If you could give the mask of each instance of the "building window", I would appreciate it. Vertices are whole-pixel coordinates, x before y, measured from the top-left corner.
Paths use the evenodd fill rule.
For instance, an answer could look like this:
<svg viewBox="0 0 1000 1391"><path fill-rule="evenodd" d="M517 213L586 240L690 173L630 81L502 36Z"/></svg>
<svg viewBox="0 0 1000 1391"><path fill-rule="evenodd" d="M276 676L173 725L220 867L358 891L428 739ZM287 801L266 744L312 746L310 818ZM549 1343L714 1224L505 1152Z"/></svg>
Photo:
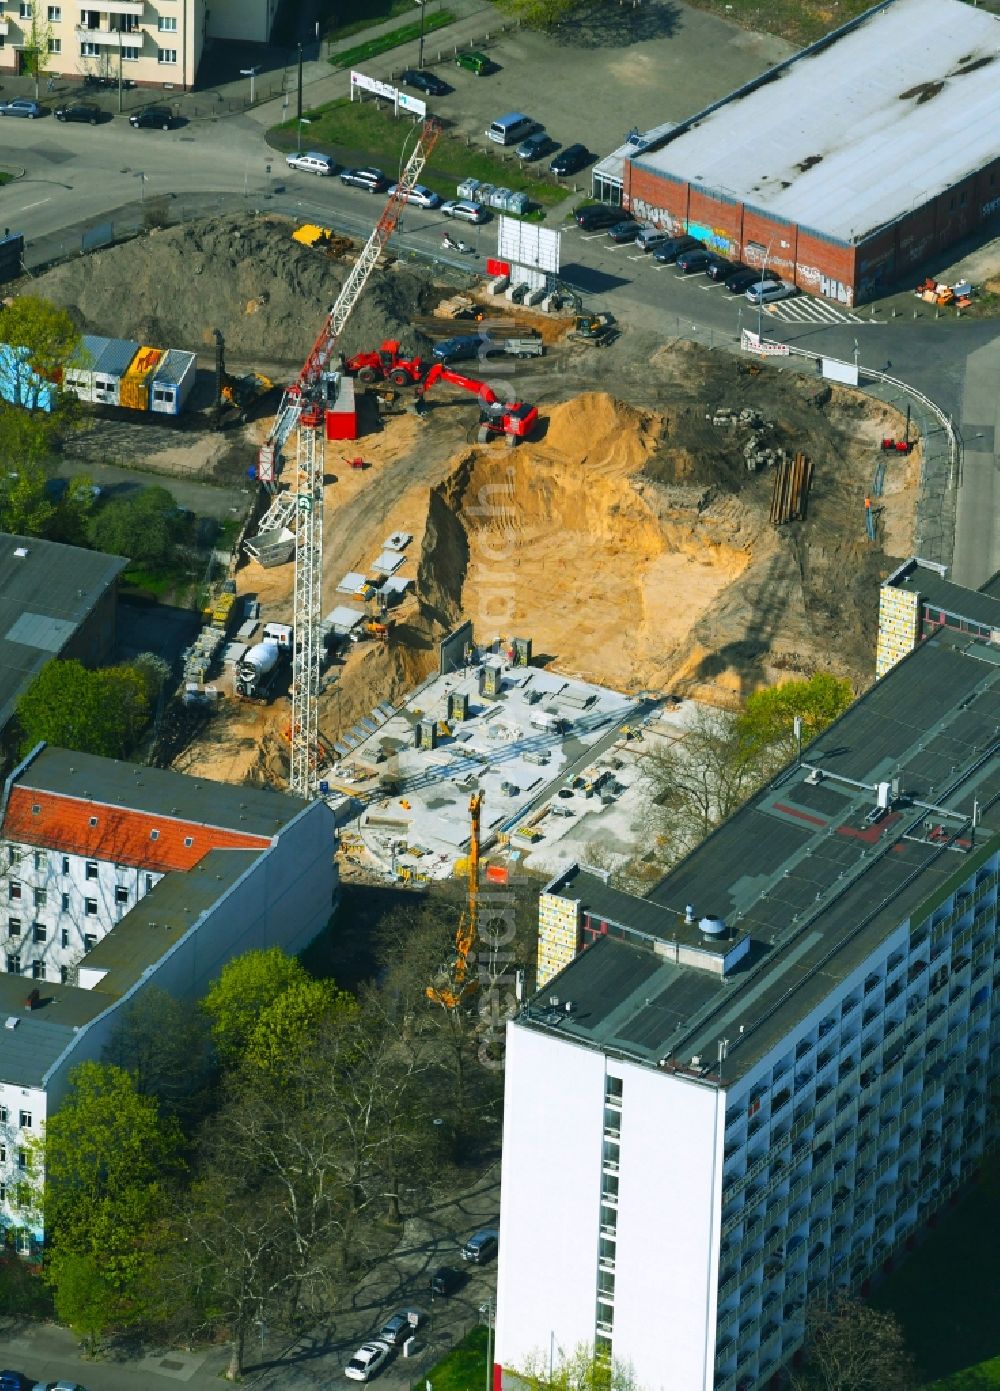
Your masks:
<svg viewBox="0 0 1000 1391"><path fill-rule="evenodd" d="M0 1124L7 1124L9 1116L8 1109L6 1106L0 1106Z"/></svg>
<svg viewBox="0 0 1000 1391"><path fill-rule="evenodd" d="M119 884L115 889L115 902L119 905L127 904L129 897L129 890L127 886Z"/></svg>
<svg viewBox="0 0 1000 1391"><path fill-rule="evenodd" d="M69 933L68 929L61 929L61 945L64 949L69 947Z"/></svg>
<svg viewBox="0 0 1000 1391"><path fill-rule="evenodd" d="M69 874L70 870L70 861L68 856L62 856L62 874L65 875Z"/></svg>
<svg viewBox="0 0 1000 1391"><path fill-rule="evenodd" d="M80 21L81 27L92 29L98 29L100 22L100 16L98 12L85 9L81 9L80 16Z"/></svg>
<svg viewBox="0 0 1000 1391"><path fill-rule="evenodd" d="M10 918L8 921L8 929L10 937L20 937L22 925L20 918Z"/></svg>
<svg viewBox="0 0 1000 1391"><path fill-rule="evenodd" d="M176 64L177 58L177 51L174 49L163 49L157 48L157 60L159 65L169 65Z"/></svg>
<svg viewBox="0 0 1000 1391"><path fill-rule="evenodd" d="M62 19L62 15L61 6L53 5L49 5L47 9L47 17L49 22L54 23L59 23Z"/></svg>
<svg viewBox="0 0 1000 1391"><path fill-rule="evenodd" d="M32 0L21 0L20 7L20 18L30 20L32 17ZM32 811L36 811L35 806ZM40 812L40 807L36 809Z"/></svg>
<svg viewBox="0 0 1000 1391"><path fill-rule="evenodd" d="M64 913L69 911L70 907L70 895L66 892L61 893L61 908Z"/></svg>
<svg viewBox="0 0 1000 1391"><path fill-rule="evenodd" d="M154 841L158 840L159 836L159 830L153 829L150 833L150 840Z"/></svg>
<svg viewBox="0 0 1000 1391"><path fill-rule="evenodd" d="M33 1120L32 1113L21 1109L19 1124L22 1129L32 1129Z"/></svg>
<svg viewBox="0 0 1000 1391"><path fill-rule="evenodd" d="M101 57L101 52L100 46L96 43L88 41L81 41L80 48L80 57ZM96 824L92 818L92 824Z"/></svg>
<svg viewBox="0 0 1000 1391"><path fill-rule="evenodd" d="M36 886L33 891L33 901L36 908L45 906L47 901L47 892L46 888Z"/></svg>
<svg viewBox="0 0 1000 1391"><path fill-rule="evenodd" d="M8 901L20 901L22 894L22 886L19 880L10 880L8 884Z"/></svg>
<svg viewBox="0 0 1000 1391"><path fill-rule="evenodd" d="M15 954L8 954L6 958L7 972L11 974L20 974L20 956Z"/></svg>
<svg viewBox="0 0 1000 1391"><path fill-rule="evenodd" d="M44 943L47 939L47 925L36 922L33 926L33 940L37 943Z"/></svg>
<svg viewBox="0 0 1000 1391"><path fill-rule="evenodd" d="M96 916L98 912L98 907L97 900L92 898L86 898L84 902L85 904L85 914L89 916Z"/></svg>
<svg viewBox="0 0 1000 1391"><path fill-rule="evenodd" d="M85 876L87 880L96 880L98 877L98 866L97 861L89 860L85 862Z"/></svg>
<svg viewBox="0 0 1000 1391"><path fill-rule="evenodd" d="M85 934L84 940L85 944L85 950L89 952L91 950L97 945L97 938L95 934Z"/></svg>
<svg viewBox="0 0 1000 1391"><path fill-rule="evenodd" d="M623 1093L623 1080L620 1078L609 1076L606 1077L605 1092L606 1099L610 1100L614 1099L621 1100Z"/></svg>
<svg viewBox="0 0 1000 1391"><path fill-rule="evenodd" d="M5 1163L7 1158L6 1149L6 1145L1 1143L0 1144L0 1164Z"/></svg>
<svg viewBox="0 0 1000 1391"><path fill-rule="evenodd" d="M145 886L146 892L150 892L154 885L153 876L150 874L146 874L145 879Z"/></svg>
<svg viewBox="0 0 1000 1391"><path fill-rule="evenodd" d="M123 46L121 50L121 55L123 60L134 61L139 59L141 55L141 48L137 46Z"/></svg>
<svg viewBox="0 0 1000 1391"><path fill-rule="evenodd" d="M36 850L34 853L34 867L37 872L41 872L46 870L48 866L48 858L47 853L43 850Z"/></svg>
<svg viewBox="0 0 1000 1391"><path fill-rule="evenodd" d="M160 32L177 32L177 19L173 16L160 16L158 20L158 28Z"/></svg>
<svg viewBox="0 0 1000 1391"><path fill-rule="evenodd" d="M6 1202L7 1195L6 1188L6 1183L0 1182L0 1202Z"/></svg>
<svg viewBox="0 0 1000 1391"><path fill-rule="evenodd" d="M36 979L46 980L45 964L41 961L35 960L32 964L32 977Z"/></svg>
<svg viewBox="0 0 1000 1391"><path fill-rule="evenodd" d="M194 841L193 837L189 836L184 838L184 842L183 843L185 848L192 848Z"/></svg>
<svg viewBox="0 0 1000 1391"><path fill-rule="evenodd" d="M60 980L62 984L66 984L68 982L69 974L69 969L66 965L60 966Z"/></svg>

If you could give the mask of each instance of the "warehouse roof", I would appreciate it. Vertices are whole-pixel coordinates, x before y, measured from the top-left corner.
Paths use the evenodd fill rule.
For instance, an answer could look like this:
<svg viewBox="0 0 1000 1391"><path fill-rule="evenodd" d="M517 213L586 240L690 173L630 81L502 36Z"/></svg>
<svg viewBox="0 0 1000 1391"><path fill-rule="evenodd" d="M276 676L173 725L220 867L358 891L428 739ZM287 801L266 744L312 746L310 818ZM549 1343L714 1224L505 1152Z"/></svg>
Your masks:
<svg viewBox="0 0 1000 1391"><path fill-rule="evenodd" d="M9 721L18 698L50 658L59 655L128 563L124 558L49 541L0 533L0 729Z"/></svg>
<svg viewBox="0 0 1000 1391"><path fill-rule="evenodd" d="M655 150L633 161L637 167L678 178L847 243L858 241L997 158L1000 123L1000 19L959 0L889 0L683 124Z"/></svg>
<svg viewBox="0 0 1000 1391"><path fill-rule="evenodd" d="M909 655L806 750L804 765L791 765L666 877L648 897L672 914L693 903L697 914L714 914L752 936L751 955L725 980L695 969L667 963L652 950L604 938L553 978L521 1017L532 1025L556 1030L603 1048L716 1080L717 1044L728 1038L727 1083L747 1071L870 955L874 948L909 918L916 925L1000 843L1000 735L1000 673L996 649L979 639L945 629ZM900 780L888 810L877 815L878 784ZM987 810L974 837L970 824L974 799ZM570 1013L552 1011L551 995L574 1002Z"/></svg>
<svg viewBox="0 0 1000 1391"><path fill-rule="evenodd" d="M1000 629L1000 598L989 591L990 580L980 591L974 591L948 580L937 568L915 561L891 579L892 587L919 595L923 603L953 618L957 618L991 629Z"/></svg>

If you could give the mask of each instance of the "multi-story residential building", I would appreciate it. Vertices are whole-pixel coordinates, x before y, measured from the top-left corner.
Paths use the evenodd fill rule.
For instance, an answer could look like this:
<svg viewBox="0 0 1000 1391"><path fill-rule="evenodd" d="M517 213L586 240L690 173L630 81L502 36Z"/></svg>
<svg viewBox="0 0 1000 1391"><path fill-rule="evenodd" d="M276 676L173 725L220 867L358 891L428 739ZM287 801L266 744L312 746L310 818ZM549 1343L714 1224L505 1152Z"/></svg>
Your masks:
<svg viewBox="0 0 1000 1391"><path fill-rule="evenodd" d="M22 1249L30 1250L43 1236L25 1186L28 1144L65 1093L69 1073L80 1061L99 1060L124 1008L150 985L183 999L197 999L231 955L276 944L297 952L327 924L337 887L333 816L322 800L310 803L274 791L224 785L180 774L43 747L16 769L4 787L0 816L0 1125L0 1229L13 1228Z"/></svg>
<svg viewBox="0 0 1000 1391"><path fill-rule="evenodd" d="M734 1391L767 1386L803 1342L806 1303L841 1289L859 1290L902 1255L931 1216L975 1170L992 1138L987 1101L1000 1031L1000 962L997 955L997 886L1000 879L1000 647L1000 599L950 586L949 614L975 609L977 630L944 620L797 760L642 899L612 890L599 875L578 868L552 882L543 898L540 956L553 974L509 1026L495 1375L585 1343L627 1365L647 1391Z"/></svg>
<svg viewBox="0 0 1000 1391"><path fill-rule="evenodd" d="M17 72L25 71L25 57L37 47L45 52L45 72L69 78L91 75L121 77L140 86L181 90L194 86L205 43L213 40L268 43L277 9L277 0L187 0L80 0L50 4L43 0L0 0L0 71Z"/></svg>

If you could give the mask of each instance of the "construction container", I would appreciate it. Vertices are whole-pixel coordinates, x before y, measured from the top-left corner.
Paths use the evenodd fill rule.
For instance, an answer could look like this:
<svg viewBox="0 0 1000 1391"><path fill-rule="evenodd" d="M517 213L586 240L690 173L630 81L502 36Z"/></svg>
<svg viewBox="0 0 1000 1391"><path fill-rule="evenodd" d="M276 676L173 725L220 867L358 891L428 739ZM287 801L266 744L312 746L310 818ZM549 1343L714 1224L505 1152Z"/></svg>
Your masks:
<svg viewBox="0 0 1000 1391"><path fill-rule="evenodd" d="M502 693L502 673L501 668L491 664L482 666L479 675L479 694L484 697L491 698L498 698Z"/></svg>
<svg viewBox="0 0 1000 1391"><path fill-rule="evenodd" d="M358 427L354 385L354 378L342 374L338 379L333 403L327 407L325 418L326 440L356 440L358 436Z"/></svg>
<svg viewBox="0 0 1000 1391"><path fill-rule="evenodd" d="M480 202L479 191L483 186L478 179L470 178L465 180L457 186L457 195L459 199L466 199Z"/></svg>
<svg viewBox="0 0 1000 1391"><path fill-rule="evenodd" d="M414 730L414 742L416 748L424 750L433 750L437 747L438 735L438 728L437 721L430 719L424 719L419 721Z"/></svg>
<svg viewBox="0 0 1000 1391"><path fill-rule="evenodd" d="M141 346L122 378L119 391L119 404L126 408L145 412L149 407L149 387L151 379L163 356L162 350L149 346Z"/></svg>
<svg viewBox="0 0 1000 1391"><path fill-rule="evenodd" d="M469 696L467 692L453 691L448 693L447 712L448 720L466 721L469 717Z"/></svg>
<svg viewBox="0 0 1000 1391"><path fill-rule="evenodd" d="M0 397L13 404L48 412L52 409L54 390L53 384L45 380L31 368L28 360L30 353L26 347L0 344Z"/></svg>
<svg viewBox="0 0 1000 1391"><path fill-rule="evenodd" d="M247 553L264 567L269 568L290 560L295 550L295 536L287 527L282 526L269 529L244 542Z"/></svg>
<svg viewBox="0 0 1000 1391"><path fill-rule="evenodd" d="M500 885L507 885L509 882L509 870L507 866L493 864L486 867L485 875L487 882Z"/></svg>
<svg viewBox="0 0 1000 1391"><path fill-rule="evenodd" d="M523 216L528 210L530 202L528 195L522 192L512 192L508 198L506 212L519 216Z"/></svg>
<svg viewBox="0 0 1000 1391"><path fill-rule="evenodd" d="M515 637L512 640L511 658L512 664L516 667L525 667L531 665L532 657L532 639Z"/></svg>
<svg viewBox="0 0 1000 1391"><path fill-rule="evenodd" d="M512 194L512 190L505 187L497 187L491 192L487 206L502 211L506 211L507 207L507 203Z"/></svg>
<svg viewBox="0 0 1000 1391"><path fill-rule="evenodd" d="M177 349L168 349L163 355L153 375L150 394L149 407L151 411L175 416L180 414L195 383L197 367L195 354Z"/></svg>

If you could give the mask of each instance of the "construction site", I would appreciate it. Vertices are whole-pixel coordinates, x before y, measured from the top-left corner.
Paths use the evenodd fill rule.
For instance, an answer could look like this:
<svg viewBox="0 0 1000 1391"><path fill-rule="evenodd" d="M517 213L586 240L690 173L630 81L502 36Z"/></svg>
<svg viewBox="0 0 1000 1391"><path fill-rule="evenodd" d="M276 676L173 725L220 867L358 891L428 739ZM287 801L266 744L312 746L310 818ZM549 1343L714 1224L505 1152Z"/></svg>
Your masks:
<svg viewBox="0 0 1000 1391"><path fill-rule="evenodd" d="M197 653L187 653L181 693L211 703L211 718L176 756L176 767L231 781L269 782L335 797L379 874L451 872L468 832L459 808L471 785L485 786L483 832L514 834L568 775L581 775L611 732L672 696L731 707L760 685L828 669L863 688L872 680L879 582L912 547L922 454L919 438L901 455L883 459L879 442L905 431L898 411L853 389L619 325L600 350L579 336L578 305L548 314L489 297L483 278L392 259L390 206L365 247L342 237L293 238L298 226L280 217L217 218L163 230L51 270L33 281L32 292L69 307L84 331L177 343L199 354L200 379L212 383L216 338L224 338L230 369L278 384L222 438L200 417L150 447L160 473L257 471L262 481L227 574L219 577ZM432 357L435 341L471 328L491 341L467 374ZM440 675L441 641L465 623L472 632L458 671ZM532 640L529 668L506 660L515 634ZM542 730L531 723L535 695L565 728ZM342 371L341 356L375 361L382 346L386 369ZM491 663L502 669L501 695L488 698L479 685ZM142 425L129 425L135 468L143 468ZM541 345L522 361L502 345L519 338ZM568 693L593 702L583 717L562 711ZM254 541L268 531L284 538L284 551L264 552ZM133 285L134 315L123 324L120 283ZM408 381L392 370L398 358L421 363ZM466 695L470 714L456 721L449 704ZM346 412L350 422L339 439L329 420ZM256 662L267 667L265 684L246 674ZM872 479L881 463L880 491L872 507Z"/></svg>

